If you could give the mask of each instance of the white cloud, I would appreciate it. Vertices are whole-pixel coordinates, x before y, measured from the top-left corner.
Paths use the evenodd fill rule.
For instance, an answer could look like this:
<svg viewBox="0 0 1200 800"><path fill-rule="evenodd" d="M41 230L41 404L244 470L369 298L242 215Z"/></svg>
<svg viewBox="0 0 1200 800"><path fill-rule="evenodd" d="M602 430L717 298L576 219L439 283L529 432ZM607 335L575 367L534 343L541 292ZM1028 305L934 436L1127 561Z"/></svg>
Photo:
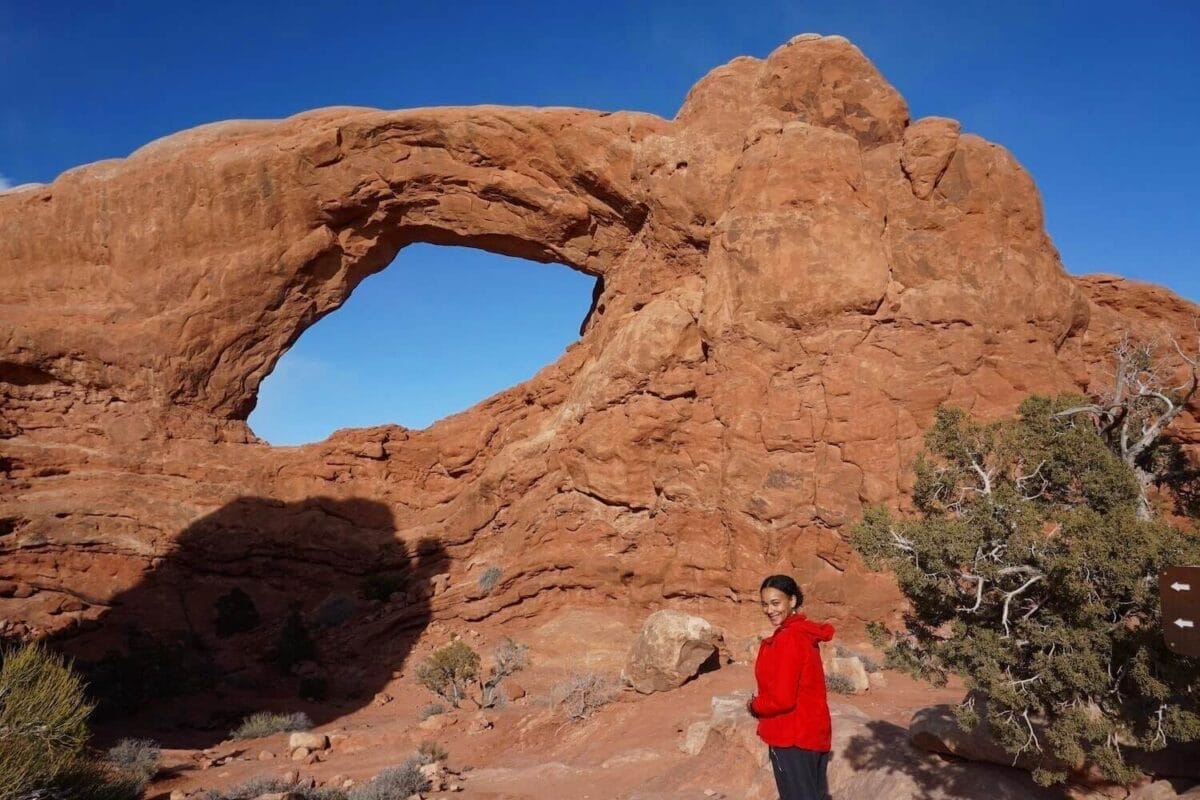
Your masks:
<svg viewBox="0 0 1200 800"><path fill-rule="evenodd" d="M4 191L8 189L12 188L12 183L2 174L0 174L0 192Z"/></svg>

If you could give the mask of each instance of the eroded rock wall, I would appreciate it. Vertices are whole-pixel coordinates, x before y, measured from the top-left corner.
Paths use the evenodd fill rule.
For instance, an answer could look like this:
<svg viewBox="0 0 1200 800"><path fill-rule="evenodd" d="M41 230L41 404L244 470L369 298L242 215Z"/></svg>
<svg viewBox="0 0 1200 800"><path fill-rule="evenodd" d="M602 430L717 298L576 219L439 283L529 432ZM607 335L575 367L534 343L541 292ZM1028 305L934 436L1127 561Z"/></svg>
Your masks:
<svg viewBox="0 0 1200 800"><path fill-rule="evenodd" d="M763 59L739 58L702 78L672 121L642 114L484 107L396 111L332 107L280 121L218 123L164 138L123 159L76 168L49 185L0 193L0 608L9 632L94 637L136 602L143 625L183 626L211 639L213 598L230 585L252 581L265 607L282 609L310 574L315 590L300 597L310 611L332 590L352 594L361 577L437 552L391 620L533 616L561 602L685 605L721 623L752 611L762 574L784 568L806 584L813 614L851 623L896 613L896 592L887 577L865 573L843 538L868 503L902 504L922 434L939 403L956 403L986 417L1010 412L1028 393L1083 389L1102 378L1108 349L1122 331L1189 330L1196 307L1160 290L1106 278L1071 279L1046 233L1036 185L1009 153L939 117L911 122L905 101L846 39L804 35ZM602 279L580 341L532 379L421 431L391 426L343 432L307 447L270 448L245 426L260 382L300 334L412 242L467 245L580 270ZM159 575L192 586L169 603L139 592ZM476 579L491 564L503 569L497 587L486 593ZM1181 428L1195 440L1200 432L1190 417Z"/></svg>

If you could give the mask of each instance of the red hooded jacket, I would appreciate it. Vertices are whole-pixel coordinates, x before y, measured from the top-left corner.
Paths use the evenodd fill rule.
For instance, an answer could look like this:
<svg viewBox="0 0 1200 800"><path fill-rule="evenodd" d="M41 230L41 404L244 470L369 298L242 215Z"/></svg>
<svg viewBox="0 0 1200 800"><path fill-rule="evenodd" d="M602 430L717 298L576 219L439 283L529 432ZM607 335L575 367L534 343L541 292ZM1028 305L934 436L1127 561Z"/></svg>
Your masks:
<svg viewBox="0 0 1200 800"><path fill-rule="evenodd" d="M751 703L751 711L758 720L757 733L768 745L776 747L795 747L818 752L828 752L831 748L831 721L828 706L824 673L818 643L832 639L834 632L832 625L814 622L797 612L786 618L772 635L761 642L755 665L757 692Z"/></svg>

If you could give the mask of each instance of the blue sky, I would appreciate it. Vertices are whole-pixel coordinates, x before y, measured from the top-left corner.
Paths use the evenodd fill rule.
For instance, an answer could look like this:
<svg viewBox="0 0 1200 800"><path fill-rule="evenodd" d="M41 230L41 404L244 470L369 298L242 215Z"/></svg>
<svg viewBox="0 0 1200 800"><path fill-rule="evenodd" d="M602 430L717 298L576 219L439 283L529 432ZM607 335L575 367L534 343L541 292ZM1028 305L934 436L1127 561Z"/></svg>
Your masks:
<svg viewBox="0 0 1200 800"><path fill-rule="evenodd" d="M496 3L137 2L0 0L0 182L50 181L64 169L101 158L120 157L162 134L218 119L279 117L326 104L388 108L485 103L631 109L672 116L688 88L709 69L741 54L762 56L797 32L841 33L857 43L907 98L914 116L941 115L960 119L966 129L1005 145L1032 172L1043 194L1050 233L1072 273L1107 271L1161 283L1200 301L1200 149L1200 3L1192 2L866 2L717 2ZM394 266L365 282L343 308L306 332L265 385L251 426L273 443L319 440L338 427L394 422L420 428L535 373L573 341L590 298L591 280L563 269L450 248L420 247L403 251Z"/></svg>

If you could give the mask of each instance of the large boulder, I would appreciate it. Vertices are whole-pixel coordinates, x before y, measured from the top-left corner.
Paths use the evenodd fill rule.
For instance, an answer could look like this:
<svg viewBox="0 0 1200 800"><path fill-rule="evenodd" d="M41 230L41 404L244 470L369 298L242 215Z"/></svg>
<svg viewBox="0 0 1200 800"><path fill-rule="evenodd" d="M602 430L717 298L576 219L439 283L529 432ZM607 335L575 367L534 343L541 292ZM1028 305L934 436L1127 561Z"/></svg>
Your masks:
<svg viewBox="0 0 1200 800"><path fill-rule="evenodd" d="M1036 762L1027 756L1015 758L996 741L982 722L969 730L964 729L958 722L953 705L940 704L917 710L910 723L909 731L912 744L925 751L958 757L965 760L1020 767L1030 771L1036 767Z"/></svg>
<svg viewBox="0 0 1200 800"><path fill-rule="evenodd" d="M677 611L668 609L656 612L647 618L636 641L630 651L622 676L637 691L645 694L674 689L697 675L702 666L709 664L715 667L719 664L720 650L724 643L722 633L703 618Z"/></svg>
<svg viewBox="0 0 1200 800"><path fill-rule="evenodd" d="M1157 780L1136 788L1129 794L1128 800L1177 800L1177 798L1200 798L1200 787L1184 790L1167 780Z"/></svg>
<svg viewBox="0 0 1200 800"><path fill-rule="evenodd" d="M942 704L919 709L913 716L909 729L911 742L920 749L973 761L1020 767L1028 771L1037 767L1036 759L1026 754L1015 756L1008 752L992 737L985 724L981 722L968 731L959 725L952 705ZM1160 750L1149 752L1127 747L1122 752L1128 762L1146 774L1161 779L1200 780L1200 743L1185 743L1175 742ZM1062 766L1075 775L1075 780L1087 783L1096 783L1101 779L1085 762ZM1034 723L1040 737L1045 738L1044 725ZM976 698L976 707L985 708L986 701Z"/></svg>

